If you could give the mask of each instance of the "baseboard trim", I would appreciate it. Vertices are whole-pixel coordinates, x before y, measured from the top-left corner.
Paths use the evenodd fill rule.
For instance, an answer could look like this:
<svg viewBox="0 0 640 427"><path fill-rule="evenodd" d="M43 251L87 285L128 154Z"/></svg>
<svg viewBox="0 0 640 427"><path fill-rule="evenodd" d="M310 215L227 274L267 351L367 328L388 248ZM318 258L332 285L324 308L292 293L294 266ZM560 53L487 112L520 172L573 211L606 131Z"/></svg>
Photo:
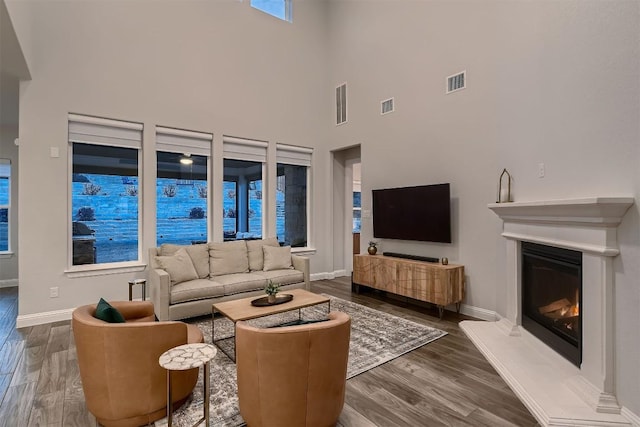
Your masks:
<svg viewBox="0 0 640 427"><path fill-rule="evenodd" d="M310 275L310 279L311 281L322 280L327 280L334 279L338 277L346 277L350 276L350 272L349 274L346 270L337 270L333 272L329 272L315 273Z"/></svg>
<svg viewBox="0 0 640 427"><path fill-rule="evenodd" d="M23 315L18 315L16 319L16 328L20 328L33 326L61 321L70 320L72 316L73 309L60 310Z"/></svg>
<svg viewBox="0 0 640 427"><path fill-rule="evenodd" d="M18 285L18 279L8 279L6 280L0 280L0 288L13 287L17 287Z"/></svg>
<svg viewBox="0 0 640 427"><path fill-rule="evenodd" d="M621 415L623 416L632 423L632 426L636 427L640 427L640 416L639 416L632 412L630 410L623 406L621 409Z"/></svg>
<svg viewBox="0 0 640 427"><path fill-rule="evenodd" d="M460 310L461 313L468 316L473 317L477 319L488 321L496 321L501 317L494 311L465 304L462 304Z"/></svg>

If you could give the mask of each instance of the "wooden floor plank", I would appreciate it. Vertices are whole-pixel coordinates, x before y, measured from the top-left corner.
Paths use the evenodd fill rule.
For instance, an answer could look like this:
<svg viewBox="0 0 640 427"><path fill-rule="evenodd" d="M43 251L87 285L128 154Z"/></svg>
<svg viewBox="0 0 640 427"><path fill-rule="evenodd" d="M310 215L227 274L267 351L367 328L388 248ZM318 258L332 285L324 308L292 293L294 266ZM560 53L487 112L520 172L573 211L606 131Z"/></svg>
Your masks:
<svg viewBox="0 0 640 427"><path fill-rule="evenodd" d="M539 425L482 355L460 329L457 323L469 317L446 311L443 319L439 318L437 309L402 298L392 298L381 292L369 291L357 294L351 292L349 277L312 282L312 291L331 295L446 331L449 335L359 375L347 381L345 404L338 425L342 427L473 426L531 427ZM17 288L0 288L0 306L7 315L0 317L0 426L34 426L97 427L98 423L86 407L78 368L75 344L69 321L15 329L15 318L17 311Z"/></svg>
<svg viewBox="0 0 640 427"><path fill-rule="evenodd" d="M55 391L57 392L40 394L35 397L31 410L28 427L51 426L62 426L64 397L64 391Z"/></svg>
<svg viewBox="0 0 640 427"><path fill-rule="evenodd" d="M9 387L6 393L0 408L0 427L9 427L24 426L28 425L31 410L35 396L36 386L36 382L27 383Z"/></svg>
<svg viewBox="0 0 640 427"><path fill-rule="evenodd" d="M11 381L12 386L29 382L37 382L41 371L44 359L46 346L42 345L40 346L36 346L25 348L13 374Z"/></svg>

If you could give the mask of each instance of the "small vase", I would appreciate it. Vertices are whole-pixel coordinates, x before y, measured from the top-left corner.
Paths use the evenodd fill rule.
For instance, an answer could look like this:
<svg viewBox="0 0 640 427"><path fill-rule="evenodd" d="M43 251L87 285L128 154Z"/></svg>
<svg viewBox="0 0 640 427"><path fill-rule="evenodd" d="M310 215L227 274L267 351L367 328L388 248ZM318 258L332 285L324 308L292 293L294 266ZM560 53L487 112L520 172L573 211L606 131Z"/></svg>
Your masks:
<svg viewBox="0 0 640 427"><path fill-rule="evenodd" d="M377 252L377 247L375 246L369 246L368 249L368 253L371 255L375 255Z"/></svg>
<svg viewBox="0 0 640 427"><path fill-rule="evenodd" d="M271 304L276 302L276 296L275 294L271 294L267 296L267 302Z"/></svg>

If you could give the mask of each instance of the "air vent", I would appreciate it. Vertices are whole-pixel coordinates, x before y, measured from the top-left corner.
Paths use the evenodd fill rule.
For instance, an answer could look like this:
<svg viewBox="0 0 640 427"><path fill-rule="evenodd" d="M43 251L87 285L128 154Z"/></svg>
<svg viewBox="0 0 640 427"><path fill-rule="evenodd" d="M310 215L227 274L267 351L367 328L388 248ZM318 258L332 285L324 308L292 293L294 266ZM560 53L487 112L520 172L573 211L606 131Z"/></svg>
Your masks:
<svg viewBox="0 0 640 427"><path fill-rule="evenodd" d="M348 84L344 83L336 88L336 126L347 122L347 98L346 100L347 92L347 85Z"/></svg>
<svg viewBox="0 0 640 427"><path fill-rule="evenodd" d="M390 98L381 102L381 115L387 114L393 112L394 110L394 98Z"/></svg>
<svg viewBox="0 0 640 427"><path fill-rule="evenodd" d="M466 88L466 70L457 74L447 77L447 85L446 94L461 90Z"/></svg>

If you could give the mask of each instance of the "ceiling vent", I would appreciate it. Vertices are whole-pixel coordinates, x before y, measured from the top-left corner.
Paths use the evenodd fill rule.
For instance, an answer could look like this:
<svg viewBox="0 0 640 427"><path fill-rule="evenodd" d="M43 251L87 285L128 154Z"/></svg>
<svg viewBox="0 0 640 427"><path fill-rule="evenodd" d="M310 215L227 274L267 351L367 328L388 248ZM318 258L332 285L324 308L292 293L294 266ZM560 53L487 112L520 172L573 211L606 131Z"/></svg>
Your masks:
<svg viewBox="0 0 640 427"><path fill-rule="evenodd" d="M347 122L347 85L348 84L344 83L336 88L336 126Z"/></svg>
<svg viewBox="0 0 640 427"><path fill-rule="evenodd" d="M461 90L466 88L466 70L459 73L448 77L447 78L447 85L446 92L447 94Z"/></svg>
<svg viewBox="0 0 640 427"><path fill-rule="evenodd" d="M394 111L394 98L392 98L385 100L381 101L381 115L384 115L390 113Z"/></svg>

